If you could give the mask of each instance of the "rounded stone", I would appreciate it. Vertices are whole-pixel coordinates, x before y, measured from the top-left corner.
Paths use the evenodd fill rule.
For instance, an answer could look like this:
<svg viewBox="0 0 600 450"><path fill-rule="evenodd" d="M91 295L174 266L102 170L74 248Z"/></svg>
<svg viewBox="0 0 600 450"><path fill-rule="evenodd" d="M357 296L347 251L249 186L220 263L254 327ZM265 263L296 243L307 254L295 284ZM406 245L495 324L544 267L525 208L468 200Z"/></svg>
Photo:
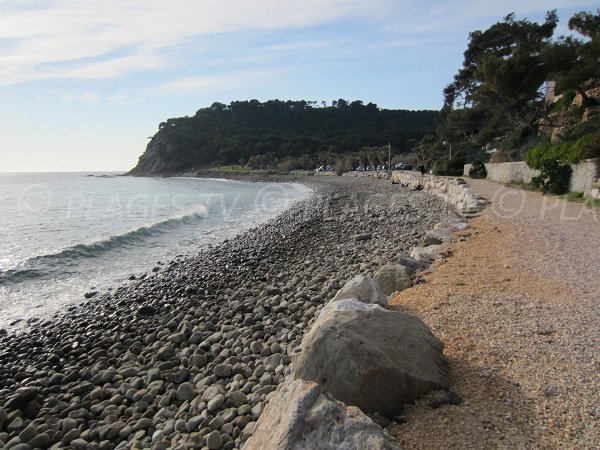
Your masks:
<svg viewBox="0 0 600 450"><path fill-rule="evenodd" d="M21 442L28 442L33 438L36 436L36 430L34 426L30 425L29 425L23 429L18 435Z"/></svg>
<svg viewBox="0 0 600 450"><path fill-rule="evenodd" d="M20 443L10 447L10 449L15 450L31 450L32 447L29 444L25 443Z"/></svg>
<svg viewBox="0 0 600 450"><path fill-rule="evenodd" d="M180 401L191 401L196 397L196 393L195 388L193 384L189 382L186 382L181 384L177 390L176 398Z"/></svg>
<svg viewBox="0 0 600 450"><path fill-rule="evenodd" d="M214 374L220 378L224 378L231 377L232 373L232 366L229 364L219 364L214 367Z"/></svg>
<svg viewBox="0 0 600 450"><path fill-rule="evenodd" d="M50 445L51 441L51 440L50 436L46 433L41 433L31 439L28 443L32 448L39 448L41 449L46 448Z"/></svg>
<svg viewBox="0 0 600 450"><path fill-rule="evenodd" d="M207 447L211 450L216 450L220 448L222 446L223 442L221 435L219 431L215 430L207 435L206 438L206 443Z"/></svg>
<svg viewBox="0 0 600 450"><path fill-rule="evenodd" d="M223 404L225 400L225 398L223 394L217 394L214 398L209 401L207 405L207 409L210 413L211 412L218 410Z"/></svg>

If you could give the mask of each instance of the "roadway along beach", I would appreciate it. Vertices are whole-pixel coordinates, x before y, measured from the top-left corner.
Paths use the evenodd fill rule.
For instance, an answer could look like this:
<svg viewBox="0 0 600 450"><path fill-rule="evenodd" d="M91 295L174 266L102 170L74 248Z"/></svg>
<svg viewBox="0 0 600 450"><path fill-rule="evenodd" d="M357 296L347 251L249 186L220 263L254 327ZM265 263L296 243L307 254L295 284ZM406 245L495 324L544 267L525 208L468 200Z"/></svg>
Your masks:
<svg viewBox="0 0 600 450"><path fill-rule="evenodd" d="M424 282L404 291L390 302L391 307L420 316L444 344L451 369L451 388L461 395L463 402L460 406L431 409L426 398L406 410L406 424L392 426L390 430L404 448L560 448L583 449L596 448L600 442L600 337L600 282L597 274L600 263L600 209L565 201L561 198L507 188L495 183L469 179L473 191L486 197L491 203L482 216L470 221L473 228L464 232L465 240L448 246L453 256L422 277Z"/></svg>

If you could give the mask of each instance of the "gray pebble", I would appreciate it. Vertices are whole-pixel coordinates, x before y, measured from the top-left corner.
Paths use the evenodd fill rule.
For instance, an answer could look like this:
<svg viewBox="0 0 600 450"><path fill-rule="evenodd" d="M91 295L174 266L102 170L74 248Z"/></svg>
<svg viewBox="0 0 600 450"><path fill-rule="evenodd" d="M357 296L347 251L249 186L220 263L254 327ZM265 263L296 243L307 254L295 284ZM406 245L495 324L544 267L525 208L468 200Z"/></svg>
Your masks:
<svg viewBox="0 0 600 450"><path fill-rule="evenodd" d="M212 412L218 410L223 404L225 400L225 398L223 394L217 394L213 399L208 402L207 407L207 411Z"/></svg>
<svg viewBox="0 0 600 450"><path fill-rule="evenodd" d="M206 436L206 444L209 450L214 450L218 449L222 446L223 442L221 435L219 431L215 430L210 433Z"/></svg>
<svg viewBox="0 0 600 450"><path fill-rule="evenodd" d="M194 399L196 395L195 388L193 384L189 382L184 382L186 383L181 384L177 390L177 395L176 393L177 400L182 401L190 401Z"/></svg>

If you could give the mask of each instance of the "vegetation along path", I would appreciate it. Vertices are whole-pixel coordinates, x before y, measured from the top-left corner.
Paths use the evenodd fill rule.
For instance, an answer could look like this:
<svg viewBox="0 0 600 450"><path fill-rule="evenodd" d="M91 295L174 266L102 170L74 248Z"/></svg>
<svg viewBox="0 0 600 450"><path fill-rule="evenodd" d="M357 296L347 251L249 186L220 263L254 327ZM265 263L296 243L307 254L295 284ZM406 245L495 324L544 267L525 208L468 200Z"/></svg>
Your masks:
<svg viewBox="0 0 600 450"><path fill-rule="evenodd" d="M560 198L508 188L486 181L470 180L473 190L488 199L490 204L483 215L472 220L472 228L462 233L470 237L449 245L448 251L454 255L421 277L423 282L395 297L392 302L394 308L414 313L423 318L442 341L451 365L452 389L459 393L463 401L460 406L443 406L432 411L426 398L406 411L406 424L390 426L390 430L406 448L596 448L600 442L600 350L599 328L600 266L600 209L566 201Z"/></svg>

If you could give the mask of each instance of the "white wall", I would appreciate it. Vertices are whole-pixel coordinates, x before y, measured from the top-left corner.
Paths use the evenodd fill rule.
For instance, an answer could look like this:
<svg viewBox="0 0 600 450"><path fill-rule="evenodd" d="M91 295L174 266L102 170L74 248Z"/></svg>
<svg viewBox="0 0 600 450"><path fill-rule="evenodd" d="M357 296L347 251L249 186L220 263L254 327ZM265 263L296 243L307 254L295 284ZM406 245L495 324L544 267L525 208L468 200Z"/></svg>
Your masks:
<svg viewBox="0 0 600 450"><path fill-rule="evenodd" d="M532 178L538 175L540 171L529 168L525 162L508 162L506 163L489 163L485 165L488 174L487 179L493 181L506 184L511 183L530 183ZM592 190L598 187L597 184L600 177L600 158L588 160L572 166L573 171L570 183L570 191L575 192L583 192L586 197L592 195ZM471 164L464 165L464 175L468 176Z"/></svg>

